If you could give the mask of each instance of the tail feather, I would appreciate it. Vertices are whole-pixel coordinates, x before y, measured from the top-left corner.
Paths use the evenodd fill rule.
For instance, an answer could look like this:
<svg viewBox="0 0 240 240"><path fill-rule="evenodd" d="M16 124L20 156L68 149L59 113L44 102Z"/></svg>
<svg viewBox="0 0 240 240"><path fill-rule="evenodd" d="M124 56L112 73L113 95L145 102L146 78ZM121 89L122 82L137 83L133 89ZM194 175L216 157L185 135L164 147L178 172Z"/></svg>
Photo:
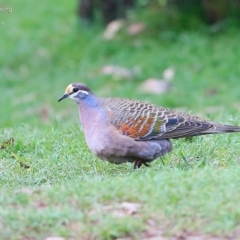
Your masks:
<svg viewBox="0 0 240 240"><path fill-rule="evenodd" d="M207 130L200 133L202 134L200 135L205 134L212 134L227 133L236 132L240 132L240 127L238 126L227 125L213 124L213 126Z"/></svg>

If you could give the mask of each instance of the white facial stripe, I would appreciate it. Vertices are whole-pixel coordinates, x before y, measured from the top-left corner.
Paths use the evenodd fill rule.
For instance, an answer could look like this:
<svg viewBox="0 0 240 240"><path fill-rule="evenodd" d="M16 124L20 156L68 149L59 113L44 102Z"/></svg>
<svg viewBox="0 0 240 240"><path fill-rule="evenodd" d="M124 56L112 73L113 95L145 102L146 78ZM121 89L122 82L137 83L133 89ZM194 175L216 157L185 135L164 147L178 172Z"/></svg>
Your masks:
<svg viewBox="0 0 240 240"><path fill-rule="evenodd" d="M79 92L76 92L71 94L70 93L69 98L75 99L73 98L76 97L78 93Z"/></svg>
<svg viewBox="0 0 240 240"><path fill-rule="evenodd" d="M77 91L80 92L81 92L85 94L86 95L90 94L89 93L89 92L82 90Z"/></svg>
<svg viewBox="0 0 240 240"><path fill-rule="evenodd" d="M69 98L71 98L71 99L75 99L79 93L81 94L82 93L83 95L89 95L89 92L83 90L80 90L78 92L75 92L69 95ZM80 93L80 92L82 92Z"/></svg>

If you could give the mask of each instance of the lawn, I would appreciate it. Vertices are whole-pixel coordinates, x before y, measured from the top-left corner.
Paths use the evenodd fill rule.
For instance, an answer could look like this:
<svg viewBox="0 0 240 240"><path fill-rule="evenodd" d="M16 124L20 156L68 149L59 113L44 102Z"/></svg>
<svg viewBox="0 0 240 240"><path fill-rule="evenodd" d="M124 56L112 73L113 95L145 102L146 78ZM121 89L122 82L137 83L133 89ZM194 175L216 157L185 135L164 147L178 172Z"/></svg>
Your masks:
<svg viewBox="0 0 240 240"><path fill-rule="evenodd" d="M150 23L140 14L132 15L131 21L146 21L146 31L136 36L129 36L124 29L111 41L103 40L103 26L82 26L76 17L76 1L60 2L55 0L47 2L37 2L33 5L31 1L2 0L1 7L12 7L12 12L0 12L0 41L0 100L1 104L0 125L0 239L44 239L55 236L65 239L152 239L190 239L239 239L240 223L240 134L232 134L198 137L191 140L173 140L174 149L171 153L152 163L151 167L134 170L132 164L115 165L97 159L87 147L79 122L76 104L69 100L58 103L57 99L63 94L67 85L73 82L84 82L89 85L94 93L99 96L114 96L138 99L167 107L184 111L218 122L240 126L240 81L240 51L239 44L240 34L237 24L228 20L217 29L210 27L177 31L171 28L156 29L152 31ZM148 78L161 78L164 70L170 67L175 70L171 91L159 95L149 94L140 91L140 84ZM140 70L130 79L113 77L102 73L102 67L111 65Z"/></svg>

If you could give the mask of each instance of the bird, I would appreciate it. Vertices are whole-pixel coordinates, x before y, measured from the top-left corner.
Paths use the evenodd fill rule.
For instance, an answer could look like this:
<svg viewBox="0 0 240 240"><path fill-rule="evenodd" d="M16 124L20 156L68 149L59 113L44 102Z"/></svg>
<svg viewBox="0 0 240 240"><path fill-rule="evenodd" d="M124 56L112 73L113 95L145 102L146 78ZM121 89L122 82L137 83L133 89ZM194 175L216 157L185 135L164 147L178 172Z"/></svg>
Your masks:
<svg viewBox="0 0 240 240"><path fill-rule="evenodd" d="M234 132L240 132L240 127L222 124L209 121L196 116L166 108L142 101L130 99L113 97L105 98L96 96L85 83L71 83L66 89L64 94L57 100L59 102L67 98L73 99L78 104L79 116L87 144L92 153L101 159L117 164L129 162L134 163L134 169L139 169L142 165L149 166L150 162L172 151L173 150L171 139L188 138L201 135Z"/></svg>

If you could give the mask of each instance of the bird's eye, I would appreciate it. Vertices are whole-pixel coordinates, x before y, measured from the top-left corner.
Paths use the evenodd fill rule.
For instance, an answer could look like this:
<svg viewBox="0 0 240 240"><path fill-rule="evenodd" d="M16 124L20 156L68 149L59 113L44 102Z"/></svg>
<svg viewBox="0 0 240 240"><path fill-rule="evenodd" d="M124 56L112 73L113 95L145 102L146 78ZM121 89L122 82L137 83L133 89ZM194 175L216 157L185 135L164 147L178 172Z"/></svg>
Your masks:
<svg viewBox="0 0 240 240"><path fill-rule="evenodd" d="M77 92L79 89L75 87L75 88L72 89L73 92Z"/></svg>

